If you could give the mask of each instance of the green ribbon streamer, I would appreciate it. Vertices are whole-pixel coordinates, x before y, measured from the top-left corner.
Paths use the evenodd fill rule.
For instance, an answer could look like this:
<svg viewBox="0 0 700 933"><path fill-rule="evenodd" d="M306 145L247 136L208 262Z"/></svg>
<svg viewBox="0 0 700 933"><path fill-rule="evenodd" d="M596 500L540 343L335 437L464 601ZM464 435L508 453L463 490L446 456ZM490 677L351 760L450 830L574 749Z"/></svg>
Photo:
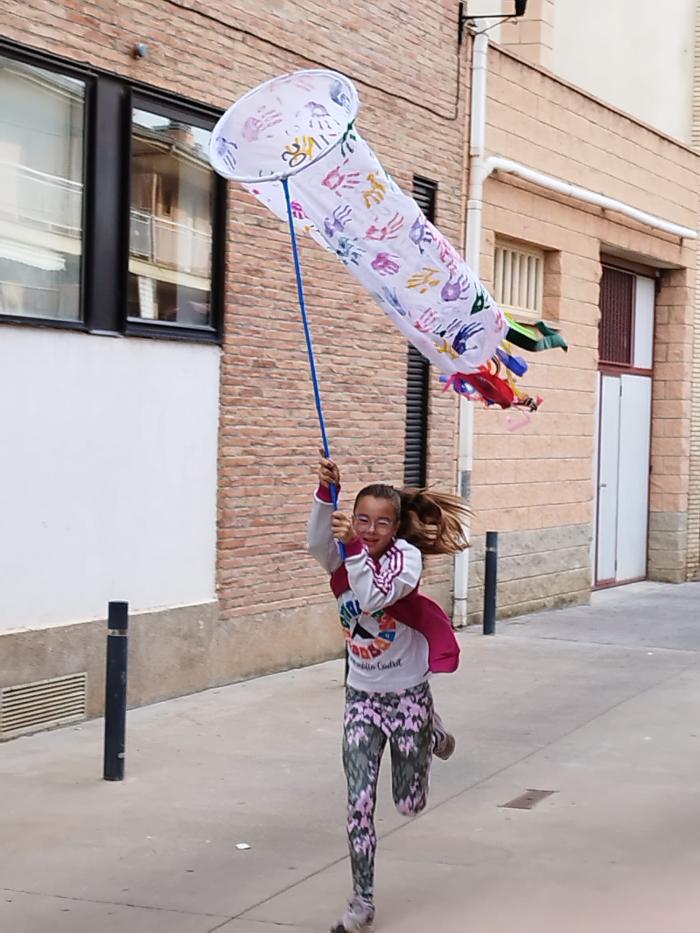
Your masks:
<svg viewBox="0 0 700 933"><path fill-rule="evenodd" d="M566 352L569 345L559 331L551 327L542 321L537 322L531 326L516 322L510 316L506 315L509 325L509 329L506 335L505 339L518 347L527 351L534 352L555 348L561 348Z"/></svg>

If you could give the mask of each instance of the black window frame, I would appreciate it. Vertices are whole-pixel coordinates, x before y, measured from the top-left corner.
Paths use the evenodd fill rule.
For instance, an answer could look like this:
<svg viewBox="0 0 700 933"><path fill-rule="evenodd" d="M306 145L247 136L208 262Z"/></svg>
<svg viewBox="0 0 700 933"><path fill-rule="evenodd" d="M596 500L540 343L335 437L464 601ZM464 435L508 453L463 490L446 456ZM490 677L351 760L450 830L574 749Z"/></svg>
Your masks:
<svg viewBox="0 0 700 933"><path fill-rule="evenodd" d="M430 362L409 342L407 353L406 386L406 405L404 451L404 486L423 488L427 485L430 387ZM435 223L438 192L438 182L414 174L412 186L413 197L421 208L426 217L431 223Z"/></svg>
<svg viewBox="0 0 700 933"><path fill-rule="evenodd" d="M90 152L91 148L89 115L94 100L95 74L91 69L79 67L70 62L65 62L57 57L8 42L0 37L0 56L20 62L43 70L57 73L84 83L85 89L83 119L82 157L83 161L83 190L81 220L81 276L79 294L79 319L75 320L20 314L7 314L0 311L0 323L19 324L53 327L66 330L85 331L86 279L87 268L89 263L87 227L91 211L87 181L90 169Z"/></svg>
<svg viewBox="0 0 700 933"><path fill-rule="evenodd" d="M0 55L85 82L85 100L83 128L83 181L80 321L0 313L0 324L17 324L88 333L148 337L220 344L223 340L225 273L227 242L227 181L213 171L212 255L210 305L211 325L206 327L171 322L139 320L127 317L127 298L131 203L130 172L132 109L135 100L158 113L211 130L222 113L220 109L89 66L83 66L59 56L0 39ZM107 150L112 150L113 159L103 158Z"/></svg>

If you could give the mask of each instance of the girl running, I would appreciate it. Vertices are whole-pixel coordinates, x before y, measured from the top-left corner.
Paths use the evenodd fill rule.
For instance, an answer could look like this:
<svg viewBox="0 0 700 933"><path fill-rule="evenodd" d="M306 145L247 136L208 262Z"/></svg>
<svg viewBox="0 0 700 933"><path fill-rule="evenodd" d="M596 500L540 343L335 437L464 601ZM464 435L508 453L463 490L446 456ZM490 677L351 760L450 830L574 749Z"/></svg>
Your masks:
<svg viewBox="0 0 700 933"><path fill-rule="evenodd" d="M340 922L331 928L331 933L362 933L374 920L373 888L376 841L374 814L380 761L387 742L391 750L393 800L400 814L417 816L426 806L432 754L447 760L456 744L435 712L428 680L430 672L452 672L458 666L459 648L449 619L439 605L418 592L423 554L452 554L469 546L462 527L469 512L462 498L426 490L398 490L386 484L373 484L362 489L356 498L352 517L333 509L331 486L340 487L340 471L333 461L321 456L318 474L319 480L308 528L308 550L330 575L347 644L349 664L344 721L343 759L348 791L347 825L354 891ZM339 556L338 541L345 545L345 561Z"/></svg>

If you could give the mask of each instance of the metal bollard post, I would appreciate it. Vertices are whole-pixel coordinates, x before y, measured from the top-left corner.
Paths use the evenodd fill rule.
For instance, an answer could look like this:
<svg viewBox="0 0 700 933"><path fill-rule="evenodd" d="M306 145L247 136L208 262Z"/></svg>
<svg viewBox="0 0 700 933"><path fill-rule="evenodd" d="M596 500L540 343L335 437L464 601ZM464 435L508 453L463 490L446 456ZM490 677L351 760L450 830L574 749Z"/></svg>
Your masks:
<svg viewBox="0 0 700 933"><path fill-rule="evenodd" d="M103 779L111 781L119 781L124 779L127 688L128 616L128 602L109 602L108 607L108 626L106 672L104 746Z"/></svg>
<svg viewBox="0 0 700 933"><path fill-rule="evenodd" d="M483 635L495 635L496 615L497 569L498 555L498 532L486 532L485 558L484 593L483 626Z"/></svg>

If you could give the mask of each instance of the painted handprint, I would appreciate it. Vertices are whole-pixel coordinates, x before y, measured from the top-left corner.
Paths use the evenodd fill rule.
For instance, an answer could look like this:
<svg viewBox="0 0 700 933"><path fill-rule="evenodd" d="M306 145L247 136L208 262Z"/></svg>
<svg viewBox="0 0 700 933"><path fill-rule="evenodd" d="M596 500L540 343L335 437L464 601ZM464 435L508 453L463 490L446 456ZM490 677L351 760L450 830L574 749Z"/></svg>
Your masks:
<svg viewBox="0 0 700 933"><path fill-rule="evenodd" d="M436 232L435 240L440 260L449 270L453 276L460 265L460 259L459 255L452 245L440 234Z"/></svg>
<svg viewBox="0 0 700 933"><path fill-rule="evenodd" d="M395 213L386 225L380 226L375 222L368 228L365 235L369 239L377 240L381 241L395 238L403 227L406 219L397 213Z"/></svg>
<svg viewBox="0 0 700 933"><path fill-rule="evenodd" d="M459 355L452 347L447 340L434 333L428 334L433 341L438 352L450 357L452 359L457 359Z"/></svg>
<svg viewBox="0 0 700 933"><path fill-rule="evenodd" d="M366 251L364 247L360 246L356 238L349 238L341 235L338 239L338 245L336 249L336 254L345 265L351 264L358 265L362 256Z"/></svg>
<svg viewBox="0 0 700 933"><path fill-rule="evenodd" d="M317 140L312 136L301 136L294 139L292 143L287 145L282 155L282 159L287 162L291 168L295 168L304 163L307 159L312 158L317 147Z"/></svg>
<svg viewBox="0 0 700 933"><path fill-rule="evenodd" d="M347 223L352 219L352 209L349 205L345 204L337 206L332 214L324 219L324 231L329 238L332 238L336 232L343 232Z"/></svg>
<svg viewBox="0 0 700 933"><path fill-rule="evenodd" d="M487 295L483 289L477 289L477 293L470 312L470 316L483 311L486 306L487 308Z"/></svg>
<svg viewBox="0 0 700 933"><path fill-rule="evenodd" d="M431 307L429 307L423 311L414 323L416 330L423 333L430 333L438 322L439 318L437 311Z"/></svg>
<svg viewBox="0 0 700 933"><path fill-rule="evenodd" d="M500 333L504 331L506 327L506 322L505 317L501 308L497 306L494 306L494 318L492 323L491 330L494 333Z"/></svg>
<svg viewBox="0 0 700 933"><path fill-rule="evenodd" d="M312 76L298 75L294 75L289 78L295 86L305 91L309 92L314 90L314 84Z"/></svg>
<svg viewBox="0 0 700 933"><path fill-rule="evenodd" d="M483 325L477 322L471 322L462 327L455 336L452 342L452 346L457 355L462 355L468 348L468 340L479 333L484 331Z"/></svg>
<svg viewBox="0 0 700 933"><path fill-rule="evenodd" d="M334 103L335 103L342 107L346 112L350 112L352 106L352 102L342 83L338 81L334 81L331 85L330 90L330 96Z"/></svg>
<svg viewBox="0 0 700 933"><path fill-rule="evenodd" d="M393 254L385 252L379 252L371 264L372 268L381 275L393 275L400 271L399 257Z"/></svg>
<svg viewBox="0 0 700 933"><path fill-rule="evenodd" d="M322 181L322 185L334 192L340 197L343 190L351 189L360 184L361 178L360 173L356 171L344 171L348 161L347 158L341 166L337 166L329 172Z"/></svg>
<svg viewBox="0 0 700 933"><path fill-rule="evenodd" d="M424 294L431 288L439 285L438 270L432 267L424 267L422 270L411 275L407 283L407 288L412 289L417 289L420 294Z"/></svg>
<svg viewBox="0 0 700 933"><path fill-rule="evenodd" d="M251 142L257 141L263 133L282 122L283 117L279 112L263 106L256 111L256 115L248 117L244 123L241 133L245 140ZM268 138L274 134L268 133Z"/></svg>
<svg viewBox="0 0 700 933"><path fill-rule="evenodd" d="M311 130L327 130L338 129L337 121L333 120L325 105L312 101L304 105L304 109L308 114L308 125Z"/></svg>
<svg viewBox="0 0 700 933"><path fill-rule="evenodd" d="M421 213L414 222L410 230L409 235L411 241L418 246L420 252L423 253L425 248L433 242L434 238L431 226Z"/></svg>
<svg viewBox="0 0 700 933"><path fill-rule="evenodd" d="M223 161L227 167L231 172L235 173L237 166L237 157L236 152L238 149L238 145L235 141L227 139L221 134L216 141L216 150L217 154Z"/></svg>
<svg viewBox="0 0 700 933"><path fill-rule="evenodd" d="M354 133L352 124L350 124L347 129L341 141L340 146L341 155L346 158L354 153L357 141L357 135Z"/></svg>
<svg viewBox="0 0 700 933"><path fill-rule="evenodd" d="M378 300L387 302L392 308L392 309L402 317L407 317L407 312L400 300L395 289L383 288Z"/></svg>
<svg viewBox="0 0 700 933"><path fill-rule="evenodd" d="M444 285L441 290L441 296L444 301L449 302L455 301L466 298L468 296L471 286L469 278L465 273L455 279L450 278Z"/></svg>
<svg viewBox="0 0 700 933"><path fill-rule="evenodd" d="M367 177L370 187L363 192L363 197L367 208L371 208L373 204L379 205L384 199L386 192L386 185L377 177L377 173L369 173Z"/></svg>

